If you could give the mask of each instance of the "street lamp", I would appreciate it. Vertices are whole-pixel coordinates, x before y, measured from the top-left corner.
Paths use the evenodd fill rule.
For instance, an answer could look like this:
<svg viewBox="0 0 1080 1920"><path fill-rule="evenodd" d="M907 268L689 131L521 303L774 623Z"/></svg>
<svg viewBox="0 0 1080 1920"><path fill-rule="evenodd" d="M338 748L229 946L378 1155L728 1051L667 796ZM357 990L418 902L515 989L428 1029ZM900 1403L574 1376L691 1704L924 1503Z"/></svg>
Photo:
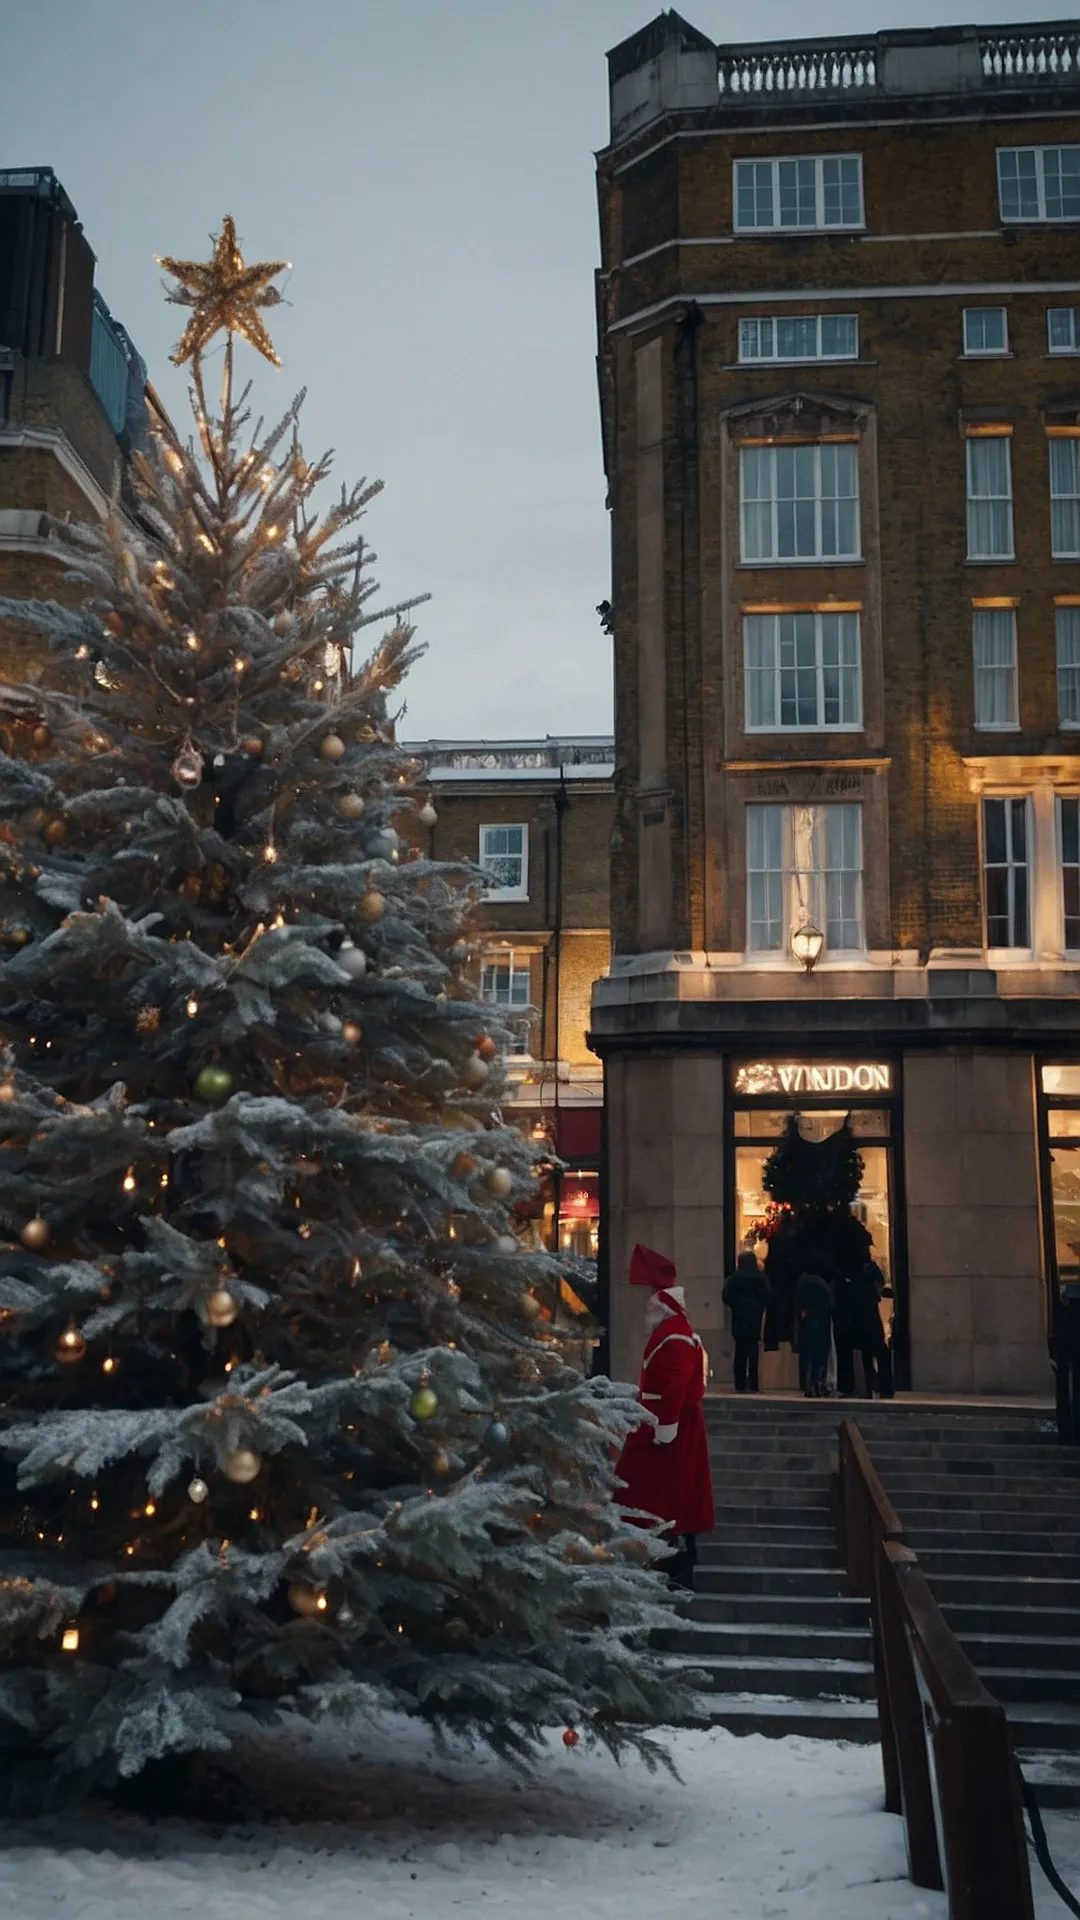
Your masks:
<svg viewBox="0 0 1080 1920"><path fill-rule="evenodd" d="M809 924L805 924L792 932L790 944L793 954L802 964L807 974L811 973L821 955L824 945L824 937L820 930Z"/></svg>

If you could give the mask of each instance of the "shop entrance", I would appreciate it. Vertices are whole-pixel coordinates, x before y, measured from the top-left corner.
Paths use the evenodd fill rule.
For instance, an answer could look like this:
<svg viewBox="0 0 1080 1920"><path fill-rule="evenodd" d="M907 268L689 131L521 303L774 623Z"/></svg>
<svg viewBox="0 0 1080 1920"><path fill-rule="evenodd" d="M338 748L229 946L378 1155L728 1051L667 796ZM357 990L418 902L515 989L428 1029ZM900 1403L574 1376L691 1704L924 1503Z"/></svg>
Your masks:
<svg viewBox="0 0 1080 1920"><path fill-rule="evenodd" d="M881 1304L882 1325L893 1352L898 1385L907 1384L903 1298L896 1257L894 1145L896 1134L896 1074L891 1062L734 1062L730 1076L728 1138L730 1265L738 1251L750 1245L764 1263L769 1253L770 1197L764 1185L765 1166L794 1114L801 1138L809 1142L825 1142L848 1122L864 1169L851 1213L872 1237L872 1254L885 1276L888 1292ZM768 1390L794 1390L798 1383L797 1361L789 1338L762 1354L761 1385Z"/></svg>

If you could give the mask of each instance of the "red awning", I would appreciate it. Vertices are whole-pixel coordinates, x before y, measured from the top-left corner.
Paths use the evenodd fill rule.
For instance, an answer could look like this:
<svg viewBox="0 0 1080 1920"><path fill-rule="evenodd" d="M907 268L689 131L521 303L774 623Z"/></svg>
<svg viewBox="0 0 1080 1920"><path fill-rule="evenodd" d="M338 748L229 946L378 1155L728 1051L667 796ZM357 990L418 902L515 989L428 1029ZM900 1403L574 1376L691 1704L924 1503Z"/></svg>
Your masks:
<svg viewBox="0 0 1080 1920"><path fill-rule="evenodd" d="M602 1109L598 1107L560 1108L558 1115L556 1150L560 1158L570 1161L583 1160L599 1160L601 1152Z"/></svg>

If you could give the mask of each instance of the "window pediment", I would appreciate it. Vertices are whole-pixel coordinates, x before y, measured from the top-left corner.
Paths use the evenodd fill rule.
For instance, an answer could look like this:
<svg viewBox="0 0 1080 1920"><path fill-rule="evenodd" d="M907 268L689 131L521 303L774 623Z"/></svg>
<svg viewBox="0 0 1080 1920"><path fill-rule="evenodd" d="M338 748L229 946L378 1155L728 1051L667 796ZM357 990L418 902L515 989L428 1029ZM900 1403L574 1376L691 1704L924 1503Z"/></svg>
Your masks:
<svg viewBox="0 0 1080 1920"><path fill-rule="evenodd" d="M803 389L740 402L724 410L732 438L737 441L760 438L816 440L839 434L847 436L861 433L873 409L869 402L845 396L811 391Z"/></svg>

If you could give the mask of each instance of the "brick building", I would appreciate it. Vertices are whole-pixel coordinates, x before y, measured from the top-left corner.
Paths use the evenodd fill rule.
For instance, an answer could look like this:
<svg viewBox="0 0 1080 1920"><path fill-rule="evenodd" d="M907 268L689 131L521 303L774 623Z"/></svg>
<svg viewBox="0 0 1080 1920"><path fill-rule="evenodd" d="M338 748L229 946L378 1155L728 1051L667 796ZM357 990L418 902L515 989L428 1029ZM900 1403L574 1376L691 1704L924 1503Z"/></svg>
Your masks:
<svg viewBox="0 0 1080 1920"><path fill-rule="evenodd" d="M76 590L63 576L66 559L42 518L104 519L112 498L122 496L127 457L146 432L146 368L94 285L95 259L68 196L49 168L0 171L0 596L66 599ZM8 623L0 624L0 680L33 679L42 670L44 655L40 636Z"/></svg>
<svg viewBox="0 0 1080 1920"><path fill-rule="evenodd" d="M1080 1271L1080 33L1073 25L897 31L850 40L719 47L670 10L610 54L611 140L597 161L602 243L598 306L602 426L612 519L617 732L611 974L595 989L591 1034L606 1075L613 1368L633 1369L641 1316L623 1281L635 1238L674 1254L714 1362L725 1358L720 1279L763 1215L762 1165L790 1112L820 1139L850 1111L866 1163L859 1209L895 1286L894 1344L901 1383L922 1390L1046 1392L1046 1322L1051 1289ZM769 1377L791 1381L783 1348Z"/></svg>
<svg viewBox="0 0 1080 1920"><path fill-rule="evenodd" d="M613 741L602 736L531 741L426 741L409 746L427 768L438 819L427 835L431 857L474 861L494 879L475 920L483 938L478 981L482 995L500 1008L516 1038L507 1116L538 1137L545 1134L567 1167L544 1195L540 1228L545 1241L591 1257L597 1252L603 1090L600 1063L586 1042L591 989L609 965L609 852L612 818Z"/></svg>

